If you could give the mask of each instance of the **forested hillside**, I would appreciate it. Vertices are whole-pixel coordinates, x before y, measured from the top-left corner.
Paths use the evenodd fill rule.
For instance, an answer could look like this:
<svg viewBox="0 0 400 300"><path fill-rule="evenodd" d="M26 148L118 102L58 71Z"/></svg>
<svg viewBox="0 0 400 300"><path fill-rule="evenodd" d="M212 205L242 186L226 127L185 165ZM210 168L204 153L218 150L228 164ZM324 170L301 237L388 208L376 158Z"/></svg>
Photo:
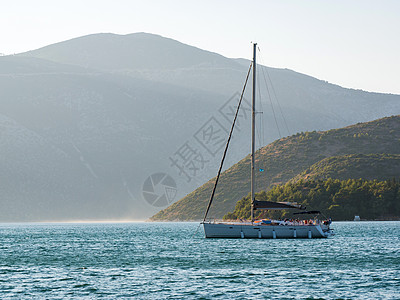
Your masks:
<svg viewBox="0 0 400 300"><path fill-rule="evenodd" d="M256 195L256 200L260 200L278 202L283 201L296 202L303 205L309 210L318 210L335 220L353 220L354 216L358 215L367 220L395 220L400 219L400 182L394 179L385 181L354 179L343 180L335 179L329 179L324 181L320 180L302 181L275 186L268 192L262 191ZM225 215L224 220L250 219L250 211L251 203L249 195L237 202L234 212ZM293 218L293 211L286 210L274 211L256 210L255 217L274 218Z"/></svg>

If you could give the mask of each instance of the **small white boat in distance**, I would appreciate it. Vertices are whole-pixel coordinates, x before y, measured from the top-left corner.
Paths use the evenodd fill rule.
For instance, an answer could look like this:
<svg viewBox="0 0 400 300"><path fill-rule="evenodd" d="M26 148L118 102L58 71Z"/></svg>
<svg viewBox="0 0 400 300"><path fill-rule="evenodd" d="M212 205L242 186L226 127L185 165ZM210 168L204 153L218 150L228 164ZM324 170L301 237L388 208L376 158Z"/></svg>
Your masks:
<svg viewBox="0 0 400 300"><path fill-rule="evenodd" d="M296 209L302 211L294 214L309 214L318 215L320 211L305 211L306 208L296 203L288 202L281 202L259 201L255 201L255 187L254 183L255 177L254 171L255 157L255 119L256 73L256 54L257 44L253 44L253 60L248 71L245 84L242 92L224 152L212 193L202 222L206 238L254 238L265 239L288 238L326 238L335 235L330 227L331 220L320 221L316 218L309 220L287 220L283 221L269 220L254 220L254 210L261 209L275 210L284 209ZM206 221L208 212L211 206L229 144L235 124L249 76L251 68L253 69L253 84L252 107L252 128L251 173L251 220L246 222L215 222Z"/></svg>
<svg viewBox="0 0 400 300"><path fill-rule="evenodd" d="M354 217L354 221L360 221L360 219L361 221L360 216L357 215Z"/></svg>

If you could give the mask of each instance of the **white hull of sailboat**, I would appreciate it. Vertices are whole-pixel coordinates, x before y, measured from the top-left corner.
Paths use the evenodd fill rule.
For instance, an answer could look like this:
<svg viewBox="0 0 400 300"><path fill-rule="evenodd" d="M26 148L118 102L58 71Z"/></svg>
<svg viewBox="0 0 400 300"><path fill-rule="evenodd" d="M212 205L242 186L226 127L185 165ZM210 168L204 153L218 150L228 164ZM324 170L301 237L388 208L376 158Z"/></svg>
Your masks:
<svg viewBox="0 0 400 300"><path fill-rule="evenodd" d="M205 235L206 238L246 238L263 239L286 238L284 239L293 238L326 238L334 235L327 225L288 225L284 226L280 225L275 226L273 225L263 225L241 224L217 223L203 223Z"/></svg>

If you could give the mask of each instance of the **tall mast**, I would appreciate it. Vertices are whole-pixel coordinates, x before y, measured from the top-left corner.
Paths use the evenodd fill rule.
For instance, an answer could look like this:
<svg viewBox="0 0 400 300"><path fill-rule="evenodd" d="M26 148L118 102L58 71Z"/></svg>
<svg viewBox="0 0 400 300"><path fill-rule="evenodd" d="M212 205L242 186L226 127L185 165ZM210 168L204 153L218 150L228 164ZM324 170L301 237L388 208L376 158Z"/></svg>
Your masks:
<svg viewBox="0 0 400 300"><path fill-rule="evenodd" d="M253 224L254 218L254 208L255 192L254 194L255 186L255 182L254 184L255 178L254 166L255 164L255 116L256 114L255 109L256 87L256 49L257 43L253 43L253 80L252 101L252 136L251 157L251 220Z"/></svg>

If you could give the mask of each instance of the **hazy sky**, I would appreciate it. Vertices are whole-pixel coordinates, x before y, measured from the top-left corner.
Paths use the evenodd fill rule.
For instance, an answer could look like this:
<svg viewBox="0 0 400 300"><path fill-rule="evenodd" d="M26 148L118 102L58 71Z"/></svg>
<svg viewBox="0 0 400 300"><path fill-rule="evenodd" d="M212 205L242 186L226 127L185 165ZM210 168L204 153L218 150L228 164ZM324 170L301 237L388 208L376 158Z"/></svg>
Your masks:
<svg viewBox="0 0 400 300"><path fill-rule="evenodd" d="M292 0L255 0L251 1L219 0L203 0L199 1L185 0L140 0L7 0L0 0L0 53L10 54L35 49L49 44L92 33L109 32L120 34L139 32L147 32L163 35L197 47L219 53L225 56L251 58L251 41L257 41L262 52L262 63L269 66L292 69L346 87L381 92L400 94L400 0Z"/></svg>

